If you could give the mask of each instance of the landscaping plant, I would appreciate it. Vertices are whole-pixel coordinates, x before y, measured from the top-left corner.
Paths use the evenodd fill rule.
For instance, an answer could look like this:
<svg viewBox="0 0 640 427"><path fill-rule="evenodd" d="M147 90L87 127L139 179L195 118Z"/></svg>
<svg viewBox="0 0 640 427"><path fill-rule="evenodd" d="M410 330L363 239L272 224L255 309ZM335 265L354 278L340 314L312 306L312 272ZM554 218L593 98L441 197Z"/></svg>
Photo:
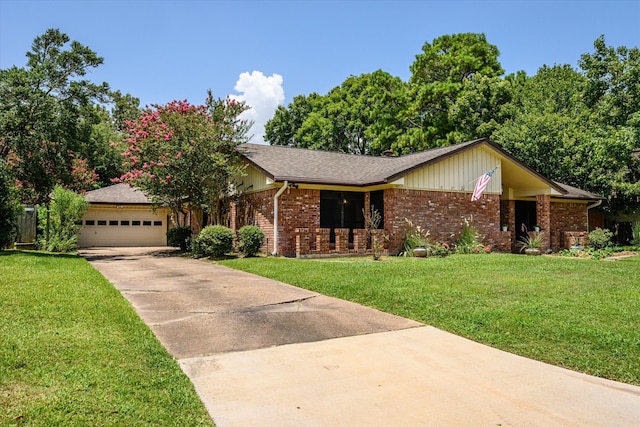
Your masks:
<svg viewBox="0 0 640 427"><path fill-rule="evenodd" d="M47 251L54 252L70 252L76 250L81 226L79 223L82 217L86 213L89 204L84 197L70 190L65 189L60 186L56 186L52 192L51 201L48 208L44 207L38 209L38 220L41 233L38 240L39 247Z"/></svg>
<svg viewBox="0 0 640 427"><path fill-rule="evenodd" d="M260 250L263 244L265 236L261 228L251 225L247 225L240 228L238 232L238 248L245 256L250 257L255 256Z"/></svg>
<svg viewBox="0 0 640 427"><path fill-rule="evenodd" d="M589 233L589 246L595 249L601 249L608 248L613 246L612 237L613 239L613 233L609 230L597 228Z"/></svg>
<svg viewBox="0 0 640 427"><path fill-rule="evenodd" d="M472 225L471 221L465 218L462 227L458 241L455 250L456 253L461 254L471 254L486 253L490 252L490 247L484 245L481 239L481 236L477 229Z"/></svg>
<svg viewBox="0 0 640 427"><path fill-rule="evenodd" d="M188 246L188 241L191 236L191 230L189 226L183 226L181 227L175 227L168 230L166 234L167 238L167 243L169 246L178 247L183 251L186 251Z"/></svg>
<svg viewBox="0 0 640 427"><path fill-rule="evenodd" d="M220 225L212 225L204 228L192 241L192 251L194 256L209 257L217 258L222 256L227 253L231 252L233 248L233 243L235 236L233 231L227 227Z"/></svg>

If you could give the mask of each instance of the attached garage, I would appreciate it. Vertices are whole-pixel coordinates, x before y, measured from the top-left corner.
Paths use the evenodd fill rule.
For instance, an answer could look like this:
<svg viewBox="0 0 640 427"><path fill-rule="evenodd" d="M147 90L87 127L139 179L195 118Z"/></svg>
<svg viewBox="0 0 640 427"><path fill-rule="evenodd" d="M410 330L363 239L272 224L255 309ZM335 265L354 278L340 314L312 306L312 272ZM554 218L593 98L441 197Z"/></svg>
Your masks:
<svg viewBox="0 0 640 427"><path fill-rule="evenodd" d="M82 219L82 225L79 243L79 247L104 246L166 246L166 232L168 228L168 210L163 208L152 211L150 202L142 191L127 184L117 184L112 186L88 192L86 198L90 204L87 212Z"/></svg>

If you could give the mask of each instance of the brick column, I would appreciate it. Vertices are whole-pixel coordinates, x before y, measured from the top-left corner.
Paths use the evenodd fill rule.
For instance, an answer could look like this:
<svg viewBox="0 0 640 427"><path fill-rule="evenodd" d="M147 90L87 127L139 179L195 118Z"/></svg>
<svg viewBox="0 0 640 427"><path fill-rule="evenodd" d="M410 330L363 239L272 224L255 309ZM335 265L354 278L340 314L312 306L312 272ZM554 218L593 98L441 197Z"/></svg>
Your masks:
<svg viewBox="0 0 640 427"><path fill-rule="evenodd" d="M295 228L296 240L296 257L301 257L301 256L309 254L310 250L310 234L308 228Z"/></svg>
<svg viewBox="0 0 640 427"><path fill-rule="evenodd" d="M366 253L367 247L367 231L364 229L354 229L354 249L356 253Z"/></svg>
<svg viewBox="0 0 640 427"><path fill-rule="evenodd" d="M316 252L319 254L329 254L330 249L329 245L330 237L330 228L316 228Z"/></svg>
<svg viewBox="0 0 640 427"><path fill-rule="evenodd" d="M536 196L536 212L537 222L541 228L541 232L544 236L544 242L541 249L544 251L550 248L551 242L551 222L550 220L551 216L550 212L551 210L550 195L543 194Z"/></svg>
<svg viewBox="0 0 640 427"><path fill-rule="evenodd" d="M334 228L335 236L335 249L336 253L344 254L342 253L348 253L349 249L349 228Z"/></svg>

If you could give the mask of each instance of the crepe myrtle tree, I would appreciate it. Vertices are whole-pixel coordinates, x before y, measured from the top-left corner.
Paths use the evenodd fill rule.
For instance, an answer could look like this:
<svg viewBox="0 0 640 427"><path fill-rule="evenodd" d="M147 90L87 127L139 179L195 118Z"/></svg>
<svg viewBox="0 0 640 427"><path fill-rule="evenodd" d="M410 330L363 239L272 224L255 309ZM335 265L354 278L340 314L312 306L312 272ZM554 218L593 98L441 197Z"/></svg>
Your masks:
<svg viewBox="0 0 640 427"><path fill-rule="evenodd" d="M123 153L126 172L116 181L129 183L145 190L156 207L162 205L170 208L176 219L188 203L193 213L194 227L202 230L202 208L208 213L215 224L223 223L226 202L234 192L233 178L244 175L245 166L237 149L240 144L247 141L247 135L252 123L239 118L240 114L249 108L244 103L231 99L214 99L210 90L205 105L193 105L185 101L173 101L165 105L155 105L143 111L137 120L126 122L126 138L127 150Z"/></svg>

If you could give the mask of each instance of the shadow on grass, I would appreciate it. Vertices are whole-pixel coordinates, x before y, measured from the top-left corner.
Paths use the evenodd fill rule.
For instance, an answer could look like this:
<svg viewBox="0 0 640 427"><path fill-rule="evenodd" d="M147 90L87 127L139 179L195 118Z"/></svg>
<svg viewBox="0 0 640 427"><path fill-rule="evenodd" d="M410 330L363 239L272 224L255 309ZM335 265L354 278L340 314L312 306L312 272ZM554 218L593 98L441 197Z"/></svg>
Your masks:
<svg viewBox="0 0 640 427"><path fill-rule="evenodd" d="M12 249L8 250L0 250L0 256L9 256L13 255L20 254L28 255L36 257L51 258L53 257L58 258L67 258L72 259L79 258L79 255L76 253L57 253L41 251L31 250L17 250Z"/></svg>

